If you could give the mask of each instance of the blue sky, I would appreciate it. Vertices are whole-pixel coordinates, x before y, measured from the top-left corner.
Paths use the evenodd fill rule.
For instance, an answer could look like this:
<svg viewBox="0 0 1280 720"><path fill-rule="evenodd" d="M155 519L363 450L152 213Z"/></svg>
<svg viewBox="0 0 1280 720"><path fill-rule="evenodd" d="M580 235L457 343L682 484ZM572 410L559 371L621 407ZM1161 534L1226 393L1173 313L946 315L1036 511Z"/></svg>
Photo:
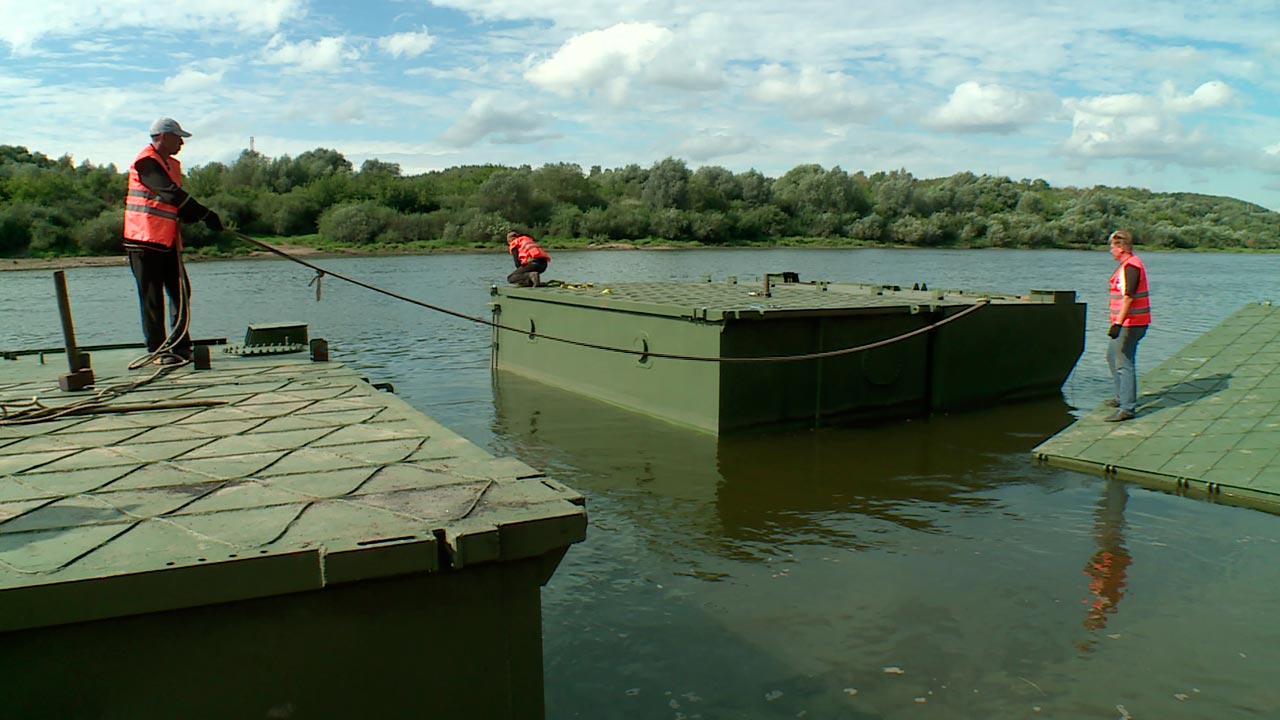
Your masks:
<svg viewBox="0 0 1280 720"><path fill-rule="evenodd" d="M358 167L368 157L399 163L406 174L466 164L648 166L668 156L742 172L753 168L775 177L803 162L870 172L903 168L922 179L966 171L1046 180L1055 186L1127 186L1231 196L1280 210L1280 4L1273 0L1202 2L891 0L701 0L370 0L348 3L295 0L175 0L165 5L128 0L60 0L52 6L0 0L0 143L125 168L143 144L152 119L171 115L193 134L181 156L187 165L233 160L250 142L269 158L324 147L339 150Z"/></svg>

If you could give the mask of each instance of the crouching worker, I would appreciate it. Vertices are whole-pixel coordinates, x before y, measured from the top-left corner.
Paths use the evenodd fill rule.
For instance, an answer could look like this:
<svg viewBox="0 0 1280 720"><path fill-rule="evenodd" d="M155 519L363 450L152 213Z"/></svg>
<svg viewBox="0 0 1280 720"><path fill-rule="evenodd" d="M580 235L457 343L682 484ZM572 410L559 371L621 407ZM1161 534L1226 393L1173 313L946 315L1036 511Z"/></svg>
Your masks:
<svg viewBox="0 0 1280 720"><path fill-rule="evenodd" d="M525 287L538 287L541 282L540 274L546 271L550 258L549 254L544 250L528 235L512 231L507 234L509 250L515 263L516 269L507 278L509 283Z"/></svg>

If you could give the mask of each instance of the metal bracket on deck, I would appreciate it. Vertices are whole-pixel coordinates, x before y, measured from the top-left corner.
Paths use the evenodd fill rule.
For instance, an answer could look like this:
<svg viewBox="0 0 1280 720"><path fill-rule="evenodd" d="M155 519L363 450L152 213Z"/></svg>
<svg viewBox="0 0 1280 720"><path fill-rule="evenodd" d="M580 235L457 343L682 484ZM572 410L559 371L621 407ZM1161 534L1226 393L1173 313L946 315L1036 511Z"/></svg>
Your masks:
<svg viewBox="0 0 1280 720"><path fill-rule="evenodd" d="M771 287L770 282L772 278L778 278L784 283L799 283L799 273L792 271L782 271L784 272L764 273L764 286L763 295L767 297L771 297Z"/></svg>

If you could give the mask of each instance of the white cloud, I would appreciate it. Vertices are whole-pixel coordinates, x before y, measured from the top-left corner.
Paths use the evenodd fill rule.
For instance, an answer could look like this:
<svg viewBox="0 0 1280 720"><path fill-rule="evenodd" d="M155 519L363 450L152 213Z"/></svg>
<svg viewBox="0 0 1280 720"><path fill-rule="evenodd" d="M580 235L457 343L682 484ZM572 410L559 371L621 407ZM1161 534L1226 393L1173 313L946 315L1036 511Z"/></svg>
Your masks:
<svg viewBox="0 0 1280 720"><path fill-rule="evenodd" d="M524 76L531 82L561 96L602 92L613 104L621 104L627 99L630 85L645 72L646 67L671 46L674 36L670 30L650 23L619 23L607 29L589 32L571 38L551 57L529 69Z"/></svg>
<svg viewBox="0 0 1280 720"><path fill-rule="evenodd" d="M956 86L947 103L934 111L927 120L927 125L941 130L960 133L971 132L1008 133L1024 125L1040 119L1044 105L1038 95L995 84L985 85L970 81Z"/></svg>
<svg viewBox="0 0 1280 720"><path fill-rule="evenodd" d="M1223 144L1197 129L1187 130L1178 117L1227 106L1235 101L1235 94L1231 87L1220 81L1211 81L1201 85L1189 95L1179 95L1171 83L1165 83L1156 97L1133 94L1102 96L1066 101L1063 106L1071 113L1073 130L1064 147L1068 154L1084 158L1124 158L1168 160L1188 165L1224 164L1235 162L1241 152L1228 150Z"/></svg>
<svg viewBox="0 0 1280 720"><path fill-rule="evenodd" d="M189 69L180 72L176 75L165 79L163 87L166 93L177 93L198 92L216 88L222 81L224 72L220 71L208 73Z"/></svg>
<svg viewBox="0 0 1280 720"><path fill-rule="evenodd" d="M343 67L346 62L359 59L360 55L359 51L348 45L345 37L324 37L314 40L306 40L296 43L289 43L277 34L270 39L263 51L263 57L268 63L293 66L302 70L323 72L337 70Z"/></svg>
<svg viewBox="0 0 1280 720"><path fill-rule="evenodd" d="M760 68L757 83L751 93L756 100L780 107L784 112L799 118L820 118L839 122L854 123L866 122L878 115L882 104L873 99L869 93L861 88L854 78L839 72L824 72L813 66L805 66L795 73L778 64L769 64Z"/></svg>
<svg viewBox="0 0 1280 720"><path fill-rule="evenodd" d="M527 102L505 102L494 94L485 94L473 101L464 115L440 136L444 143L457 147L471 146L488 136L493 136L493 142L501 144L526 144L540 141L556 136L538 130L550 122L550 118L544 114L536 112Z"/></svg>
<svg viewBox="0 0 1280 720"><path fill-rule="evenodd" d="M455 9L477 18L485 20L554 20L558 26L572 28L593 27L619 20L641 17L658 17L671 14L672 6L665 0L539 0L535 2L516 0L433 0L433 5Z"/></svg>
<svg viewBox="0 0 1280 720"><path fill-rule="evenodd" d="M32 90L42 84L34 78L22 77L0 74L0 96L9 95L17 96L22 95L24 96Z"/></svg>
<svg viewBox="0 0 1280 720"><path fill-rule="evenodd" d="M1123 94L1117 95L1099 96L1067 101L1067 105L1072 108L1078 113L1097 116L1118 117L1133 115L1152 114L1158 112L1159 104L1154 98L1137 94Z"/></svg>
<svg viewBox="0 0 1280 720"><path fill-rule="evenodd" d="M123 29L143 30L186 31L194 29L233 28L240 33L262 34L275 32L286 21L306 15L306 0L207 0L164 4L103 0L59 0L56 7L16 0L0 3L0 42L7 43L14 54L24 55L33 51L36 44L45 39L106 32Z"/></svg>
<svg viewBox="0 0 1280 720"><path fill-rule="evenodd" d="M1074 113L1072 134L1064 146L1067 153L1087 158L1173 158L1184 148L1186 140L1181 127L1171 118L1152 113L1136 113L1099 112L1089 111L1087 101L1077 105Z"/></svg>
<svg viewBox="0 0 1280 720"><path fill-rule="evenodd" d="M674 32L673 40L648 66L646 72L647 80L662 87L688 91L707 91L721 88L725 83L723 68L725 57L731 55L737 49L731 31L722 17L712 13L705 13L692 18Z"/></svg>
<svg viewBox="0 0 1280 720"><path fill-rule="evenodd" d="M354 97L349 97L325 109L326 116L334 122L341 124L348 124L363 121L366 116L366 105L362 98Z"/></svg>
<svg viewBox="0 0 1280 720"><path fill-rule="evenodd" d="M704 130L687 138L678 145L677 154L695 161L703 161L743 153L756 147L757 143L754 138L722 130Z"/></svg>
<svg viewBox="0 0 1280 720"><path fill-rule="evenodd" d="M1258 162L1258 167L1265 172L1272 173L1280 175L1280 142L1264 148L1263 149Z"/></svg>
<svg viewBox="0 0 1280 720"><path fill-rule="evenodd" d="M378 46L385 52L396 58L403 57L417 57L423 54L434 45L435 41L425 27L419 32L406 32L393 34L379 38L377 42Z"/></svg>
<svg viewBox="0 0 1280 720"><path fill-rule="evenodd" d="M922 178L965 170L1043 177L1055 184L1106 184L1110 179L1163 190L1189 186L1195 166L1220 191L1280 207L1280 192L1265 189L1280 160L1280 75L1269 71L1280 57L1280 4L1260 0L1212 7L1174 0L1165 13L1103 0L1080 0L1069 7L929 0L850 4L831 0L744 0L691 3L680 0L432 0L431 4L386 0L358 4L289 0L207 0L146 6L137 0L59 0L55 7L0 0L0 136L42 151L127 162L136 152L135 139L158 114L177 117L199 135L184 151L188 166L208 159L215 148L240 148L252 134L267 154L314 148L322 140L346 153L412 146L435 167L482 162L534 165L566 157L586 166L646 165L670 153L777 173L806 162L871 171L904 167ZM268 132L291 140L293 149L266 146ZM530 103L476 102L481 95ZM328 72L356 61L359 73ZM575 130L550 141L562 121ZM138 38L150 47L147 57L137 55Z"/></svg>
<svg viewBox="0 0 1280 720"><path fill-rule="evenodd" d="M1172 112L1179 113L1189 113L1226 106L1234 100L1234 93L1231 87L1220 81L1210 81L1199 86L1191 95L1183 96L1178 96L1171 83L1166 83L1162 89L1163 101L1165 107Z"/></svg>

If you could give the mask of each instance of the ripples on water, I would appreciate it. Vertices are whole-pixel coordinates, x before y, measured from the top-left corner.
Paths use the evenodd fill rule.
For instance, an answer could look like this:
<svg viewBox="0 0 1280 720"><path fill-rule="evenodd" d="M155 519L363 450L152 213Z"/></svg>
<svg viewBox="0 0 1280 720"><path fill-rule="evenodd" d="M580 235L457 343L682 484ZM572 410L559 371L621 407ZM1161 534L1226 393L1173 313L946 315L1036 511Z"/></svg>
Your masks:
<svg viewBox="0 0 1280 720"><path fill-rule="evenodd" d="M586 494L591 520L588 541L572 548L543 594L549 718L1027 718L1266 718L1280 706L1271 675L1280 657L1280 633L1269 616L1280 603L1280 535L1276 516L1175 497L1033 464L1027 452L1111 392L1103 356L1106 279L1114 266L1106 252L864 250L557 252L549 277L601 285L628 279L697 281L705 274L754 283L763 271L793 270L808 278L1009 292L1075 288L1090 305L1089 343L1061 398L874 428L822 428L716 440L502 373L490 377L487 330L326 278L318 305L309 270L277 261L243 261L193 264L195 335L240 340L248 322L302 321L330 341L334 356L376 381L391 381L403 399L497 454L515 455ZM1156 322L1139 350L1140 372L1159 362L1251 299L1280 299L1280 256L1148 254ZM464 314L487 316L488 287L508 272L505 255L325 259L328 268ZM88 344L138 339L136 300L127 267L68 271L79 340ZM0 348L58 346L61 341L49 272L0 272Z"/></svg>

